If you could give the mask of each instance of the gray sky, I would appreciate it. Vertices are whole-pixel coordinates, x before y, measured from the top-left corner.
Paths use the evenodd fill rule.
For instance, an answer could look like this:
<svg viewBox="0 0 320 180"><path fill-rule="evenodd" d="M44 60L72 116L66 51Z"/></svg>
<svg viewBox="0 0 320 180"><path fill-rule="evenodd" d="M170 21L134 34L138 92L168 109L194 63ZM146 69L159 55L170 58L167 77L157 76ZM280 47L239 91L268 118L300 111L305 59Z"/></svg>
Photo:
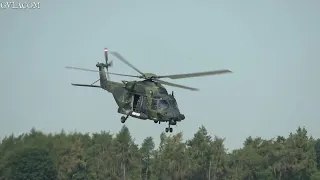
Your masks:
<svg viewBox="0 0 320 180"><path fill-rule="evenodd" d="M152 72L158 75L212 70L226 68L231 70L235 73L219 76L177 80L173 82L200 88L200 92L196 92L168 87L168 92L174 90L180 109L186 116L186 120L174 128L174 132L183 131L186 139L192 137L201 125L205 126L211 134L226 138L226 148L239 148L248 135L269 138L295 131L298 126L305 126L311 135L319 138L320 96L319 75L320 19L319 0L297 1L299 0L223 1L168 0L156 1L144 0L134 1L124 0L120 1L96 0L91 2L71 0L67 1L57 0L55 1L41 1L41 9L34 10L0 9L1 30L0 48L1 57L0 72L1 87L0 100L0 113L1 117L0 137L13 133L28 132L33 126L46 132L59 132L63 127L66 131L97 132L104 130L116 133L122 127L116 105L111 94L99 89L91 88L71 87L70 82L89 84L98 79L98 74L64 69L67 65L94 69L97 62L104 62L103 50L106 46L111 50L116 50L144 72ZM147 136L152 136L159 142L159 135L167 125L129 118L126 123L138 144ZM132 69L115 59L112 72L136 74ZM126 78L112 76L112 80L125 80Z"/></svg>

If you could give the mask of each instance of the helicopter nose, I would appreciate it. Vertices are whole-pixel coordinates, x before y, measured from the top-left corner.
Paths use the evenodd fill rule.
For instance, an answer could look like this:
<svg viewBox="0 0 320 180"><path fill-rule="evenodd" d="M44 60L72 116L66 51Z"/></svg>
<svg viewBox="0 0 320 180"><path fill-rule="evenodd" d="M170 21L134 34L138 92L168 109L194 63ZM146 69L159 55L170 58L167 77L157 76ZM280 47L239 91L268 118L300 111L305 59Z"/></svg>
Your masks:
<svg viewBox="0 0 320 180"><path fill-rule="evenodd" d="M185 116L184 115L179 113L179 114L176 115L175 119L179 121L186 119L185 118Z"/></svg>
<svg viewBox="0 0 320 180"><path fill-rule="evenodd" d="M169 111L171 112L167 112L165 115L166 119L169 120L179 120L177 121L183 120L185 119L184 115L179 113L179 111Z"/></svg>
<svg viewBox="0 0 320 180"><path fill-rule="evenodd" d="M165 113L163 118L166 120L170 120L174 118L174 114L171 112L167 112Z"/></svg>

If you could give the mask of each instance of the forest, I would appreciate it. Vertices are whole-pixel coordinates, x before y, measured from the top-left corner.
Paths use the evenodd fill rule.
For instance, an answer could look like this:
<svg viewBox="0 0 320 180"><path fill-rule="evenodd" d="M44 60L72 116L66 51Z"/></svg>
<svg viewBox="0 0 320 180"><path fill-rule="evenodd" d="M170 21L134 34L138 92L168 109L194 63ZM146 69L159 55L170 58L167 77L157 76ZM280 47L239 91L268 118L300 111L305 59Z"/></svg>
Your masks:
<svg viewBox="0 0 320 180"><path fill-rule="evenodd" d="M184 141L182 133L172 134L160 134L160 142L157 146L152 137L146 137L142 144L136 144L127 127L123 126L119 133L113 134L104 131L92 134L76 133L67 133L63 131L53 134L46 134L34 128L28 133L17 136L13 134L2 139L0 146L0 180L310 180L320 180L320 140L309 136L306 129L299 127L296 131L284 136L279 136L272 139L265 139L258 137L249 137L244 140L242 148L228 152L224 145L225 139L217 136L210 136L205 127L201 126L191 139Z"/></svg>

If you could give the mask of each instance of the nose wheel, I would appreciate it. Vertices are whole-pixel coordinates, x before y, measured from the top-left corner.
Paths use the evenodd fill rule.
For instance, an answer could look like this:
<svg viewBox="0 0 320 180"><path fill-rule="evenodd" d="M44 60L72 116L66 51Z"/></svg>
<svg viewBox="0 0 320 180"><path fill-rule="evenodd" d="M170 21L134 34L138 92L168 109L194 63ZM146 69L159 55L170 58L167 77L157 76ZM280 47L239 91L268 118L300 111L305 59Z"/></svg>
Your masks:
<svg viewBox="0 0 320 180"><path fill-rule="evenodd" d="M173 131L174 130L170 127L171 125L170 121L168 124L168 126L169 127L165 128L165 132L168 133L168 132L172 133Z"/></svg>
<svg viewBox="0 0 320 180"><path fill-rule="evenodd" d="M124 116L121 117L121 123L125 123L128 117L128 114L126 117Z"/></svg>
<svg viewBox="0 0 320 180"><path fill-rule="evenodd" d="M170 127L171 128L165 128L165 132L169 132L172 133L173 131L174 130Z"/></svg>

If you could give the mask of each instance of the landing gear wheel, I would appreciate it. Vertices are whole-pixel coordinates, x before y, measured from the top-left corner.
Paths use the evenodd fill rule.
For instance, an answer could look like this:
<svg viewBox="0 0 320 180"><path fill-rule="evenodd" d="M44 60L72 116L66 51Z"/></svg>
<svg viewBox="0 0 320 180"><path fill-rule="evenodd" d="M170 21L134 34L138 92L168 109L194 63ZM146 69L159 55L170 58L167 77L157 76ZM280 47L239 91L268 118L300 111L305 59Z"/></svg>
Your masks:
<svg viewBox="0 0 320 180"><path fill-rule="evenodd" d="M154 123L158 123L158 121L154 120Z"/></svg>
<svg viewBox="0 0 320 180"><path fill-rule="evenodd" d="M172 133L173 131L173 130L170 126L170 122L168 125L169 125L166 129L165 127L165 132L167 133L168 132Z"/></svg>
<svg viewBox="0 0 320 180"><path fill-rule="evenodd" d="M125 123L125 122L127 118L123 116L121 118L121 123Z"/></svg>

